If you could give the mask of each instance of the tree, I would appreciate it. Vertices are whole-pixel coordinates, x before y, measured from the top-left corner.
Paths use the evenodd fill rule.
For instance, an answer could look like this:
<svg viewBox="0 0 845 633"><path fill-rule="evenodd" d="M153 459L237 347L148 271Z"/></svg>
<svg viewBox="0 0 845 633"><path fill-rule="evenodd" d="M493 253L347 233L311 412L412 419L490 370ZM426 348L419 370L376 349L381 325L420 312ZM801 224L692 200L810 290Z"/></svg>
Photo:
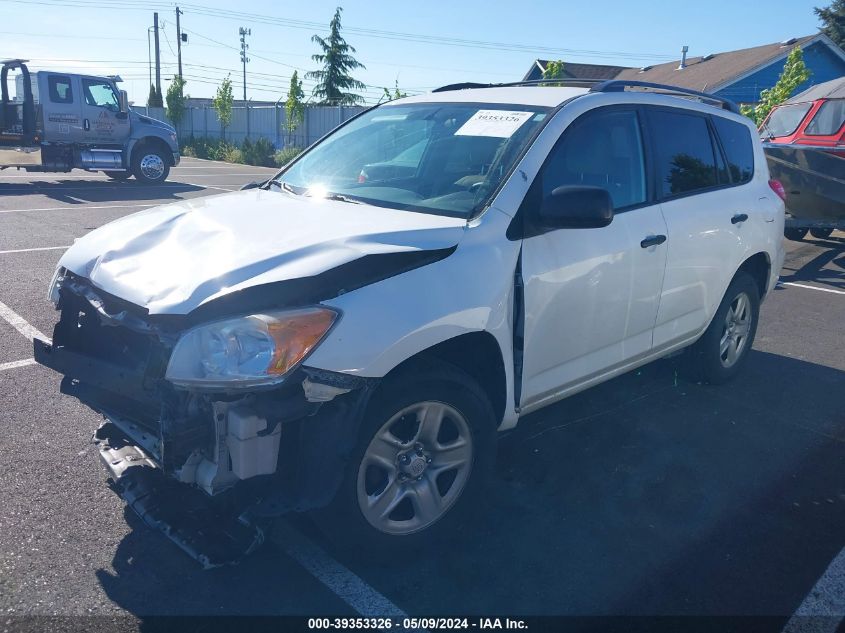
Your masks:
<svg viewBox="0 0 845 633"><path fill-rule="evenodd" d="M561 59L556 61L548 61L542 77L544 80L561 79L565 78L564 63Z"/></svg>
<svg viewBox="0 0 845 633"><path fill-rule="evenodd" d="M287 133L287 140L286 145L290 143L291 138L304 119L305 106L303 101L304 93L301 80L299 80L297 71L295 69L291 78L287 99L285 103L285 117L284 128Z"/></svg>
<svg viewBox="0 0 845 633"><path fill-rule="evenodd" d="M384 93L380 101L390 101L406 97L408 96L407 93L402 92L398 87L398 80L399 79L395 80L395 85L392 93L387 87L383 87Z"/></svg>
<svg viewBox="0 0 845 633"><path fill-rule="evenodd" d="M802 49L796 46L788 55L782 72L776 84L770 89L762 90L760 97L760 102L755 106L743 106L741 112L751 118L758 126L762 123L774 107L782 103L791 97L796 88L808 80L811 74L804 63Z"/></svg>
<svg viewBox="0 0 845 633"><path fill-rule="evenodd" d="M167 90L166 96L167 110L167 116L174 124L178 128L184 116L186 108L186 103L187 95L184 94L184 87L187 82L179 75L175 75L170 85Z"/></svg>
<svg viewBox="0 0 845 633"><path fill-rule="evenodd" d="M845 42L845 0L833 0L830 6L823 8L815 7L814 12L822 23L821 31L835 42L838 46L842 47Z"/></svg>
<svg viewBox="0 0 845 633"><path fill-rule="evenodd" d="M163 107L163 101L160 92L156 90L155 86L151 83L147 103L147 107Z"/></svg>
<svg viewBox="0 0 845 633"><path fill-rule="evenodd" d="M232 118L233 104L234 100L231 80L229 75L226 76L218 88L215 96L212 100L212 105L216 112L222 127L222 135L225 140L225 132L231 122Z"/></svg>
<svg viewBox="0 0 845 633"><path fill-rule="evenodd" d="M327 39L315 34L311 40L317 44L323 52L312 55L312 60L323 65L322 70L310 71L304 76L309 79L317 79L317 84L313 90L313 94L322 104L335 105L352 105L363 103L364 98L350 90L365 90L365 84L353 78L349 73L354 70L366 68L351 55L357 50L347 43L341 34L341 18L342 8L338 7L330 24L330 33Z"/></svg>

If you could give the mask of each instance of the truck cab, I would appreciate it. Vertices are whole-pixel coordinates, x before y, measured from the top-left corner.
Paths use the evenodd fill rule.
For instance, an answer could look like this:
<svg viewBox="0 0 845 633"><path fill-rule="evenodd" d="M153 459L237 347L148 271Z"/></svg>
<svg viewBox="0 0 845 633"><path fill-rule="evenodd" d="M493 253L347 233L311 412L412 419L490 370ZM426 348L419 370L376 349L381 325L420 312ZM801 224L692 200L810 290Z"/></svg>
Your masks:
<svg viewBox="0 0 845 633"><path fill-rule="evenodd" d="M180 159L176 131L171 125L134 112L128 107L127 93L116 88L120 78L45 71L30 73L24 60L6 60L0 69L0 87L2 102L0 109L0 169L11 167L33 171L66 172L74 168L104 172L113 179L124 180L134 175L140 182L151 184L163 182ZM8 90L14 73L15 96L11 97Z"/></svg>

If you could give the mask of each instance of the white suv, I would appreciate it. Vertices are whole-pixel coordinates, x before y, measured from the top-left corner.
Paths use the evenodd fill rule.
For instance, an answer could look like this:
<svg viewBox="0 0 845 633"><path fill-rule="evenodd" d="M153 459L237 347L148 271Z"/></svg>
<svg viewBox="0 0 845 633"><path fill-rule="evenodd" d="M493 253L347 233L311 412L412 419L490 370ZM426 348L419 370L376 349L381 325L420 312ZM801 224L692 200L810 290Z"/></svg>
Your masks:
<svg viewBox="0 0 845 633"><path fill-rule="evenodd" d="M221 524L235 515L246 532L232 547L246 551L261 541L259 517L322 508L316 515L335 536L374 552L416 544L452 526L480 492L494 461L497 431L511 429L526 414L649 362L687 348L687 366L697 379L717 383L736 375L753 344L761 300L775 285L783 258L784 206L779 182L771 181L755 128L732 104L699 93L613 81L587 86L457 86L371 108L344 124L258 188L167 205L132 215L89 233L64 254L49 292L61 313L52 344L36 341L36 359L66 375L61 387L106 417L96 437L108 472L134 508L207 565L217 562L177 508L195 495L227 500L214 506Z"/></svg>

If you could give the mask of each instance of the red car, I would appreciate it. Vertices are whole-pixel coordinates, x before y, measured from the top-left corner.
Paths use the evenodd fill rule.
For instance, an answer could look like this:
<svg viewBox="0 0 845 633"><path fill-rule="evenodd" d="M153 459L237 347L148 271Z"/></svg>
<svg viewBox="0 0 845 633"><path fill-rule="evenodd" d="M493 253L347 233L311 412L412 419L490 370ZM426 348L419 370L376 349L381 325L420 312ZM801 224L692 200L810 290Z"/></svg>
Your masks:
<svg viewBox="0 0 845 633"><path fill-rule="evenodd" d="M845 229L845 138L845 77L814 86L773 109L759 128L772 177L783 183L786 195L787 218L785 234L788 239L802 240L809 230L815 238L827 239L834 229Z"/></svg>

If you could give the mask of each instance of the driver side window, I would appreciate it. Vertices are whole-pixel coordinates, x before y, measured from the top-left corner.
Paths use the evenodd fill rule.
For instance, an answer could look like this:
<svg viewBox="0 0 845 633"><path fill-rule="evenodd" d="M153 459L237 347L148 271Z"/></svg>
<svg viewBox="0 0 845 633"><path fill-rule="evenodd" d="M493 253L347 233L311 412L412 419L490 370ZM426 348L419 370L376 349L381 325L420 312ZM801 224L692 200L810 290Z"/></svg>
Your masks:
<svg viewBox="0 0 845 633"><path fill-rule="evenodd" d="M84 97L87 105L92 106L102 107L115 112L119 111L119 102L111 85L107 82L88 79L82 79Z"/></svg>
<svg viewBox="0 0 845 633"><path fill-rule="evenodd" d="M599 110L580 117L567 128L549 155L541 171L543 199L556 188L565 185L582 185L602 187L610 193L615 210L622 209L645 202L647 193L642 140L637 112L628 110Z"/></svg>

